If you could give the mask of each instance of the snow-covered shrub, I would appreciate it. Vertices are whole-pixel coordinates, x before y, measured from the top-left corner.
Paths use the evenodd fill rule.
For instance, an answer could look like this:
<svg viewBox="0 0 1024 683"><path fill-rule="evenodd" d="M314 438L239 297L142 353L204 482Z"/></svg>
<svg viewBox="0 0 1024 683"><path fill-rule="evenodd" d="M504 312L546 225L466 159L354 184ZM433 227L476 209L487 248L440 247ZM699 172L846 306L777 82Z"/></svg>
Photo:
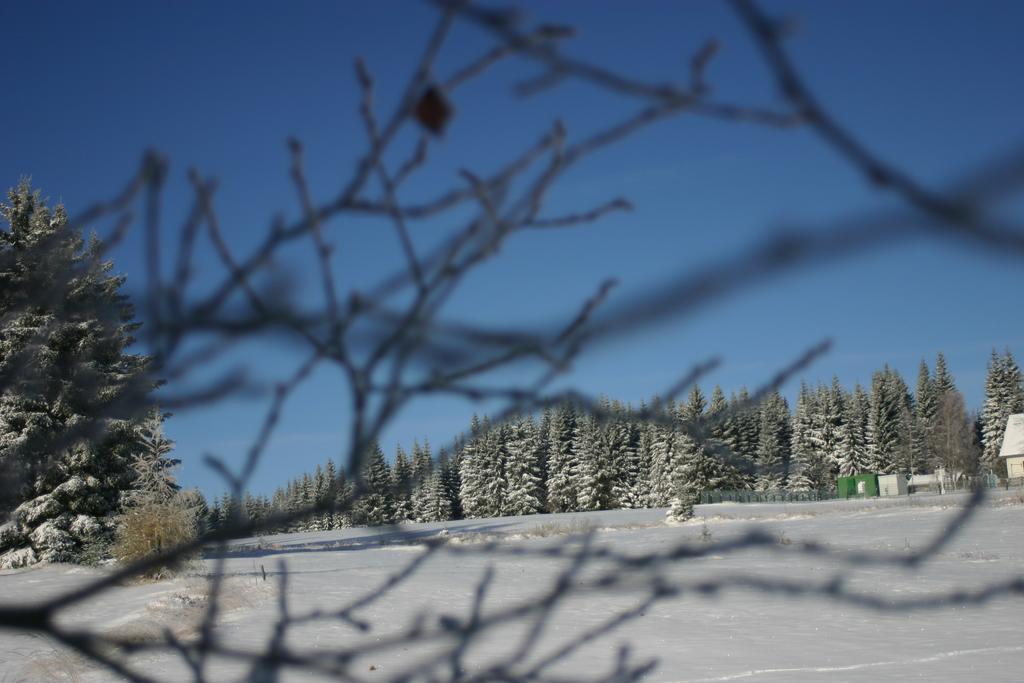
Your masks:
<svg viewBox="0 0 1024 683"><path fill-rule="evenodd" d="M17 569L33 565L39 561L35 552L32 547L22 547L0 554L0 570Z"/></svg>
<svg viewBox="0 0 1024 683"><path fill-rule="evenodd" d="M671 500L671 506L667 516L667 520L675 522L681 522L691 519L694 515L694 507L699 497L694 492L684 488L678 492L676 496Z"/></svg>
<svg viewBox="0 0 1024 683"><path fill-rule="evenodd" d="M43 523L34 529L29 535L32 545L38 552L39 560L45 562L66 562L75 560L79 546L67 529L70 521L64 515Z"/></svg>

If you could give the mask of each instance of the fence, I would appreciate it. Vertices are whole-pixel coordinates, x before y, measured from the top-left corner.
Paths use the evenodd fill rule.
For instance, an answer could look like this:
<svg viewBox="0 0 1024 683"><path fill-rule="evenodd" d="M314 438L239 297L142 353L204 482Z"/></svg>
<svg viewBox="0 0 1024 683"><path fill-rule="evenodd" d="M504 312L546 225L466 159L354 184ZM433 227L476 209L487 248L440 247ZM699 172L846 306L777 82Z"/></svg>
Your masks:
<svg viewBox="0 0 1024 683"><path fill-rule="evenodd" d="M713 490L701 492L701 504L728 502L747 503L800 502L832 500L840 498L836 491L824 490L797 491L779 490L757 491L749 490ZM939 483L913 486L908 487L908 494L921 493L945 493L969 490L979 486L990 489L999 488L1024 488L1024 478L1000 479L992 474L975 476L945 477L940 488ZM861 495L848 497L863 498L868 496Z"/></svg>
<svg viewBox="0 0 1024 683"><path fill-rule="evenodd" d="M701 492L701 500L702 504L728 502L751 503L782 502L801 502L837 499L836 491L821 490L799 491L777 490L760 491L744 490L714 490Z"/></svg>

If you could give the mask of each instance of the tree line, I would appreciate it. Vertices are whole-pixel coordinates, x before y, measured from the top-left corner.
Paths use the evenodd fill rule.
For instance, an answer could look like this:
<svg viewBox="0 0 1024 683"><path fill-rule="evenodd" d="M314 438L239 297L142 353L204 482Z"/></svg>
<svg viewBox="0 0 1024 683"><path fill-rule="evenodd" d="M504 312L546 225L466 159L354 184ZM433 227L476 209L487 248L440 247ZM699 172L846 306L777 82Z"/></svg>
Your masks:
<svg viewBox="0 0 1024 683"><path fill-rule="evenodd" d="M943 469L950 474L971 476L988 471L1004 476L998 456L1008 415L1024 411L1024 386L1020 369L1011 352L993 352L989 364L982 412L970 415L940 352L932 369L923 359L913 391L897 370L887 366L874 373L868 390L858 384L849 392L835 376L830 384L801 385L794 409L778 391L753 405L745 388L727 398L718 385L708 398L696 384L682 403L655 398L637 407L604 398L594 412L568 402L535 415L522 415L498 424L474 416L465 438L434 456L428 443L414 442L410 454L399 444L390 465L376 444L366 458L362 473L366 494L352 501L353 486L331 460L276 490L271 497L247 495L239 502L226 495L212 504L207 517L211 526L225 525L237 515L253 520L314 505L331 511L295 523L285 530L324 530L348 526L626 508L672 507L675 514L685 515L701 492L710 490L835 491L837 477L866 473L922 473Z"/></svg>

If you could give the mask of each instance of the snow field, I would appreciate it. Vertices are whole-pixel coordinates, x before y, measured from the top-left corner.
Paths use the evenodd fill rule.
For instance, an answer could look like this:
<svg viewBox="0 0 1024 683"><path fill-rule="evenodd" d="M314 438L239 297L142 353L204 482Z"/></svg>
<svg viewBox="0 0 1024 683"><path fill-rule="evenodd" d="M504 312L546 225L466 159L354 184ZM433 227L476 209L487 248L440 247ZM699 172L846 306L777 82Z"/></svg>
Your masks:
<svg viewBox="0 0 1024 683"><path fill-rule="evenodd" d="M572 560L543 555L548 550L577 551L589 537L592 549L633 557L668 551L682 543L705 554L664 564L655 571L632 569L611 587L594 585L612 566L607 559L594 559L570 577L576 594L558 605L524 655L518 650L534 622L530 617L507 621L472 643L461 664L469 674L503 662L520 674L575 639L620 614L639 609L631 620L563 657L544 673L580 680L605 675L613 669L621 646L628 645L632 663L658 660L647 681L721 681L902 680L919 677L935 681L1020 681L1024 654L1019 635L1024 598L1001 594L981 606L956 605L916 610L893 608L893 603L977 588L1024 574L1024 546L1019 535L1024 513L1019 494L994 495L953 541L920 569L884 564L846 566L834 556L801 552L805 540L839 553L877 552L900 558L923 548L957 511L962 496L920 496L908 499L787 504L697 506L697 519L675 527L663 524L664 510L631 510L474 520L378 530L362 529L283 535L239 541L225 560L225 610L216 630L225 646L261 651L270 639L277 613L277 588L282 568L287 572L287 599L291 615L336 610L370 593L410 562L430 552L412 575L350 616L373 625L368 633L333 617L292 627L287 642L293 650L326 653L343 647L361 650L349 669L362 680L387 680L404 672L428 673L424 662L448 655L454 636L443 636L469 620L479 583L492 572L480 614L483 619L544 596ZM142 638L166 625L185 638L201 610L206 589L200 575L214 566L209 558L190 576L156 583L124 586L70 613L67 623L120 633L131 630ZM65 679L40 667L39 661L75 661L29 635L0 633L0 680L111 680L109 674L77 661ZM0 574L0 600L46 597L79 584L97 571L53 565L41 569ZM880 601L883 611L822 596L794 596L793 588L827 585L841 573L845 590ZM186 680L186 669L171 656L141 654L137 664L163 680ZM210 669L210 680L243 680L249 670L236 661L217 660ZM718 547L754 530L769 535L776 543L732 552ZM383 646L416 624L441 636L417 645ZM639 611L654 577L680 592ZM328 680L308 671L291 670L284 680ZM446 545L428 552L425 540L446 538Z"/></svg>

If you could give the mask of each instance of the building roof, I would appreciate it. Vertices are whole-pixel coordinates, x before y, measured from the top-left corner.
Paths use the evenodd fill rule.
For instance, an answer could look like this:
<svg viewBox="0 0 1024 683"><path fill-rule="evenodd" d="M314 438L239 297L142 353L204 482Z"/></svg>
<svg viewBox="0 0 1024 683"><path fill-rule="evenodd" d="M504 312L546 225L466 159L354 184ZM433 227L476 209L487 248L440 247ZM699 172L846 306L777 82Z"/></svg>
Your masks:
<svg viewBox="0 0 1024 683"><path fill-rule="evenodd" d="M1001 457L1024 456L1024 414L1015 414L1008 417L1007 425L999 456Z"/></svg>

